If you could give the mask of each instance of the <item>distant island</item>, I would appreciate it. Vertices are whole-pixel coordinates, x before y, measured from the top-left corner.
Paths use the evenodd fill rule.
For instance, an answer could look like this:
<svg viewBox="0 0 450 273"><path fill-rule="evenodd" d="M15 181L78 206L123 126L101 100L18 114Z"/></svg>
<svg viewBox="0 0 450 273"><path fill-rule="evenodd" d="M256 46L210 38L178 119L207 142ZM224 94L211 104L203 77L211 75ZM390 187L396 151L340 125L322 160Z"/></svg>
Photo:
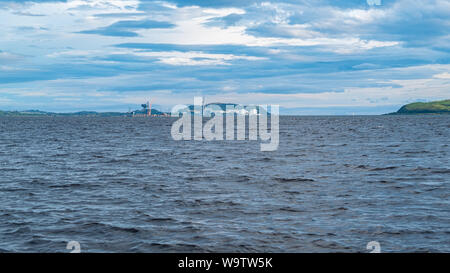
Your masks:
<svg viewBox="0 0 450 273"><path fill-rule="evenodd" d="M425 102L419 102L408 104L400 108L397 112L389 114L392 115L400 115L423 114L450 114L450 100L444 100L442 101L438 101L423 103Z"/></svg>
<svg viewBox="0 0 450 273"><path fill-rule="evenodd" d="M75 116L92 117L96 116L97 117L109 117L132 116L144 116L148 115L148 110L142 109L144 110L138 110L131 112L102 112L88 111L84 111L69 113L62 113L48 112L36 110L16 111L0 111L0 116L35 116L33 117L40 116ZM151 109L151 116L165 116L168 114L155 109Z"/></svg>

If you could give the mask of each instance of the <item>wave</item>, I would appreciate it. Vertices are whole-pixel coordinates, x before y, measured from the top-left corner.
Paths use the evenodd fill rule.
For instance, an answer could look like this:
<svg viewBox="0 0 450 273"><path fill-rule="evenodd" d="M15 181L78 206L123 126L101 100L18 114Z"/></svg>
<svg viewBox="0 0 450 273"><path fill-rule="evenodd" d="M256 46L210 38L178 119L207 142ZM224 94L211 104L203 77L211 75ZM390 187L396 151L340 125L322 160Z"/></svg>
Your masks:
<svg viewBox="0 0 450 273"><path fill-rule="evenodd" d="M314 179L302 178L274 178L274 180L283 183L287 183L304 182L315 182L315 180Z"/></svg>

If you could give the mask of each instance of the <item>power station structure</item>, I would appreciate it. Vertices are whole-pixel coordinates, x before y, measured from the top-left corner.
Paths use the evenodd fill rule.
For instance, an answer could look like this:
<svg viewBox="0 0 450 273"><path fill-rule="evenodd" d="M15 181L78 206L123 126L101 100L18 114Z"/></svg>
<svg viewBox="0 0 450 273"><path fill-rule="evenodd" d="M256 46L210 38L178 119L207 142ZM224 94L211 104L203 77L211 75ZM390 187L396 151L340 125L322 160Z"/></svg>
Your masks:
<svg viewBox="0 0 450 273"><path fill-rule="evenodd" d="M152 115L152 105L151 100L150 100L145 103L146 104L141 104L142 109L140 110L133 111L132 114L133 117L151 117Z"/></svg>
<svg viewBox="0 0 450 273"><path fill-rule="evenodd" d="M146 112L147 116L151 116L152 107L152 103L149 101L148 100L146 104L142 104L142 106Z"/></svg>
<svg viewBox="0 0 450 273"><path fill-rule="evenodd" d="M159 111L155 110L156 114L152 114L152 100L150 100L145 103L146 104L141 104L142 109L131 112L131 116L134 117L153 117L168 116L167 113L163 113Z"/></svg>

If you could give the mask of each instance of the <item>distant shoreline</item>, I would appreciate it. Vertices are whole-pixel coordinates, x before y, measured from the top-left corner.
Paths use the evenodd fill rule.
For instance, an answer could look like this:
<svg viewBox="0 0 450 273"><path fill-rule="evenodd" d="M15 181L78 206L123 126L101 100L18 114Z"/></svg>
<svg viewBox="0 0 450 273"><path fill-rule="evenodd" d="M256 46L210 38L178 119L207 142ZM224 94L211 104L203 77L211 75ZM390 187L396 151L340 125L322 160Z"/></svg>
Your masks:
<svg viewBox="0 0 450 273"><path fill-rule="evenodd" d="M4 116L13 117L21 116L28 117L68 117L72 116L81 117L134 117L133 113L139 115L141 111L125 112L106 112L86 111L82 111L69 113L65 113L49 112L37 110L13 111L0 111L0 117ZM151 116L162 116L166 114L157 110L152 109Z"/></svg>
<svg viewBox="0 0 450 273"><path fill-rule="evenodd" d="M34 111L0 111L0 117L4 116L13 117L18 117L22 116L31 117L48 117L61 116L59 117L68 116L90 117L95 116L105 116L103 117L110 116L132 116L132 114L130 113L112 112L97 112L89 111L83 112L63 113L47 112L36 110L32 110Z"/></svg>
<svg viewBox="0 0 450 273"><path fill-rule="evenodd" d="M441 100L443 101L423 102L418 102L409 104L402 106L397 112L375 115L377 114L371 115L306 115L280 114L280 116L374 116L397 115L445 115L450 114L450 100ZM20 116L29 117L46 117L44 116L53 117L139 117L143 114L145 110L138 110L131 112L107 112L85 111L81 111L69 113L65 113L49 112L37 110L13 111L4 111L0 110L0 117L16 117ZM151 109L151 116L169 116L169 113L162 112L155 109Z"/></svg>

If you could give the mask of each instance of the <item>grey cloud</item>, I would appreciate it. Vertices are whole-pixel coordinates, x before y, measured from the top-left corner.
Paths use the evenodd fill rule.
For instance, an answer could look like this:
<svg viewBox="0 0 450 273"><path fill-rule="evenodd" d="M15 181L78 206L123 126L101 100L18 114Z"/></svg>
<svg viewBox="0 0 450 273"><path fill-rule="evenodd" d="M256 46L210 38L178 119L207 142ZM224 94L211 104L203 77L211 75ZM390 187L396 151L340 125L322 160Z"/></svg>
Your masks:
<svg viewBox="0 0 450 273"><path fill-rule="evenodd" d="M125 21L120 21L108 26L92 30L89 30L78 32L84 34L95 34L107 36L132 37L139 36L134 30L143 29L172 28L176 26L172 23L159 21L149 20L143 20L137 21L127 20Z"/></svg>

